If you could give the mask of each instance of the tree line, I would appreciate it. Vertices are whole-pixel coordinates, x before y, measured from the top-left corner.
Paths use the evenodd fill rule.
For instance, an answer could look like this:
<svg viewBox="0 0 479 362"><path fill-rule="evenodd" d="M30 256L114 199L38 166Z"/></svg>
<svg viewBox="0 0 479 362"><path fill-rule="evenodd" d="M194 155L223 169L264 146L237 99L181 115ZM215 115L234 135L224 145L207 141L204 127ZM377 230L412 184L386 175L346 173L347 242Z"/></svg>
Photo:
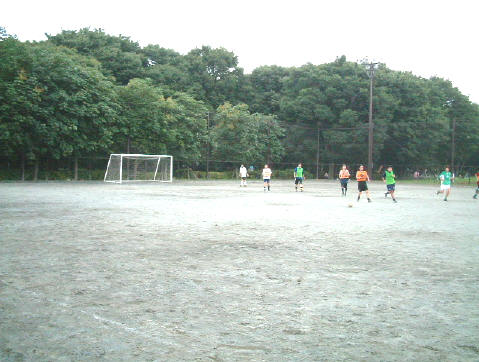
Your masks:
<svg viewBox="0 0 479 362"><path fill-rule="evenodd" d="M234 53L223 48L200 47L184 54L156 45L141 46L127 36L111 36L100 29L65 30L40 42L22 42L0 27L0 151L2 158L24 170L26 164L33 164L36 176L43 160L73 159L76 166L78 158L123 153L171 154L192 168L201 167L205 159L237 161L247 163L292 163L301 161L311 166L316 164L318 156L322 163L360 163L367 159L367 130L369 91L369 79L362 64L348 61L343 55L330 63L318 65L308 64L298 67L262 66L245 75ZM450 161L452 132L454 132L456 161L457 165L477 165L479 152L479 108L448 81L437 77L425 79L408 72L393 71L382 63L376 73L374 85L374 164L421 165L440 165Z"/></svg>

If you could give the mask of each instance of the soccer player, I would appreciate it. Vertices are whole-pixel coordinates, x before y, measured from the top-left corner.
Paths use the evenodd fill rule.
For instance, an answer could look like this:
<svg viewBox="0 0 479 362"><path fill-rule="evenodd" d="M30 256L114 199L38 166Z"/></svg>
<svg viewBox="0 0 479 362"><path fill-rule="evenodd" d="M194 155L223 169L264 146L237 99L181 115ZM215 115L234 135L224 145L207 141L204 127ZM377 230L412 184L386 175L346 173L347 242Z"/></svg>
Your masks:
<svg viewBox="0 0 479 362"><path fill-rule="evenodd" d="M348 170L346 165L344 164L343 163L342 168L339 173L340 184L341 186L342 196L346 197L348 183L350 176L349 170Z"/></svg>
<svg viewBox="0 0 479 362"><path fill-rule="evenodd" d="M266 193L266 187L270 192L270 184L272 172L268 165L266 163L263 170L262 169L262 173L264 184L264 190Z"/></svg>
<svg viewBox="0 0 479 362"><path fill-rule="evenodd" d="M475 194L473 197L475 199L479 198L478 197L479 191L479 172L478 172L474 175L476 176L477 186Z"/></svg>
<svg viewBox="0 0 479 362"><path fill-rule="evenodd" d="M297 193L298 189L298 184L301 192L303 192L304 188L303 186L304 174L304 170L301 163L299 163L297 167L296 167L294 171L295 185L295 190Z"/></svg>
<svg viewBox="0 0 479 362"><path fill-rule="evenodd" d="M246 167L242 164L239 171L240 173L241 180L240 187L244 186L245 187L247 186L246 177L247 179L248 175Z"/></svg>
<svg viewBox="0 0 479 362"><path fill-rule="evenodd" d="M368 188L367 181L369 181L369 177L367 171L364 170L364 166L360 165L359 169L356 174L356 178L358 183L358 192L359 190L357 201L359 202L362 192L365 191L366 193L368 202L371 202L370 195Z"/></svg>
<svg viewBox="0 0 479 362"><path fill-rule="evenodd" d="M450 193L451 185L451 181L454 181L454 174L451 173L449 167L446 166L444 171L439 175L439 179L441 180L440 190L437 191L436 194L443 193L445 193L444 201L448 201L447 199Z"/></svg>
<svg viewBox="0 0 479 362"><path fill-rule="evenodd" d="M392 166L388 166L383 175L383 181L386 183L387 191L385 194L385 198L389 194L391 194L392 199L396 204L397 200L395 198L395 174L394 174Z"/></svg>

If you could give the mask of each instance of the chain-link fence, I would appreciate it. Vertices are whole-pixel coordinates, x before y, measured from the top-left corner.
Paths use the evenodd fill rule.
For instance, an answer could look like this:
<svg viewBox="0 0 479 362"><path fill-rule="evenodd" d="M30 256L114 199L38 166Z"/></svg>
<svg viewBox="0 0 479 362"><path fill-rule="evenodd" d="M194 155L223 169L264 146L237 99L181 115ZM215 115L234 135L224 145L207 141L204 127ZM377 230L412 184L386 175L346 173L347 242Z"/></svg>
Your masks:
<svg viewBox="0 0 479 362"><path fill-rule="evenodd" d="M0 160L0 180L10 180L14 181L21 180L30 181L37 180L41 181L54 180L103 180L108 162L109 156L103 157L87 157L55 159L26 160L22 163L21 159L14 160L4 159ZM253 179L261 179L261 171L266 163L223 160L207 160L195 161L185 160L174 158L174 178L195 180L208 179L234 179L239 177L239 169L242 164L248 169L249 176ZM392 165L398 179L415 179L419 180L436 179L440 172L444 171L445 165ZM336 179L343 163L303 163L306 179ZM292 178L294 170L298 163L284 162L270 162L269 166L273 171L273 178L284 179ZM468 180L471 184L476 181L475 175L479 170L479 165L457 165L453 171L456 176ZM387 165L379 165L374 168L373 172L368 172L373 179L380 179ZM345 162L353 177L360 164L356 163Z"/></svg>

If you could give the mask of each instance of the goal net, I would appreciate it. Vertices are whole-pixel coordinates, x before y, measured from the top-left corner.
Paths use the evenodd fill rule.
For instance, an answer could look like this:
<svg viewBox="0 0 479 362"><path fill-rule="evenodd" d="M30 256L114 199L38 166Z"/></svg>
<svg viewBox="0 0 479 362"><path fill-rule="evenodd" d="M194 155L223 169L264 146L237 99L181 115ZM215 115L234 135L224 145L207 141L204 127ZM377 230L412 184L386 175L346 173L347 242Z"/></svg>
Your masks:
<svg viewBox="0 0 479 362"><path fill-rule="evenodd" d="M173 157L168 155L155 155L133 154L111 154L109 160L104 179L105 182L112 182L119 183L126 182L147 181L170 182L172 181L173 173Z"/></svg>

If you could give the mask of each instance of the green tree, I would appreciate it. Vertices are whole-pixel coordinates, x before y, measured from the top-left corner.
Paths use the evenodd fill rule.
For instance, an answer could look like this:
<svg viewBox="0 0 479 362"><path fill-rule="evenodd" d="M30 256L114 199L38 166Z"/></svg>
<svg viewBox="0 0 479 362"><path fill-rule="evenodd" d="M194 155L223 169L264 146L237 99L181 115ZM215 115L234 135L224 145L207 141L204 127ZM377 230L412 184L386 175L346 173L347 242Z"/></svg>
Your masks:
<svg viewBox="0 0 479 362"><path fill-rule="evenodd" d="M160 89L154 86L150 80L137 79L133 79L125 86L121 86L118 90L120 103L122 107L119 131L116 137L115 151L121 153L141 153L164 154L167 152L167 145L174 136L169 131L169 115L172 105L167 103Z"/></svg>
<svg viewBox="0 0 479 362"><path fill-rule="evenodd" d="M95 57L102 65L105 74L114 76L118 83L123 85L127 84L130 79L142 77L147 64L147 57L142 54L139 44L122 35L116 36L112 36L107 34L101 29L90 30L89 28L83 28L78 31L64 30L60 33L56 35L47 35L48 41L56 45L76 49L80 54Z"/></svg>
<svg viewBox="0 0 479 362"><path fill-rule="evenodd" d="M6 121L1 123L9 145L9 154L13 151L20 152L22 161L26 158L36 159L35 174L36 178L40 159L58 159L69 156L77 157L84 154L91 154L100 150L106 150L111 142L111 127L115 123L118 106L116 102L113 84L105 78L99 69L99 64L94 59L81 56L71 50L44 43L38 44L22 44L8 39L0 45L16 49L16 56L5 60L10 65L4 68L6 72L2 76L1 93L7 100L0 111L1 116Z"/></svg>
<svg viewBox="0 0 479 362"><path fill-rule="evenodd" d="M190 82L189 93L195 95L195 98L202 100L209 104L212 108L216 108L227 100L233 100L237 95L237 87L243 75L243 70L238 67L238 61L237 56L223 48L212 48L208 46L191 50L185 57L186 65L186 70L189 75Z"/></svg>
<svg viewBox="0 0 479 362"><path fill-rule="evenodd" d="M244 104L233 106L229 103L226 103L218 108L214 119L215 125L212 131L212 137L214 148L213 156L220 160L227 160L252 163L255 162L264 162L279 161L283 155L283 147L280 138L285 134L274 116L268 116L260 114L251 114L248 109L248 106Z"/></svg>
<svg viewBox="0 0 479 362"><path fill-rule="evenodd" d="M207 108L204 103L196 100L188 94L178 92L166 100L171 104L171 112L173 121L168 131L175 136L168 146L168 153L174 155L176 159L187 161L189 163L201 161L203 147L207 134L206 120Z"/></svg>

